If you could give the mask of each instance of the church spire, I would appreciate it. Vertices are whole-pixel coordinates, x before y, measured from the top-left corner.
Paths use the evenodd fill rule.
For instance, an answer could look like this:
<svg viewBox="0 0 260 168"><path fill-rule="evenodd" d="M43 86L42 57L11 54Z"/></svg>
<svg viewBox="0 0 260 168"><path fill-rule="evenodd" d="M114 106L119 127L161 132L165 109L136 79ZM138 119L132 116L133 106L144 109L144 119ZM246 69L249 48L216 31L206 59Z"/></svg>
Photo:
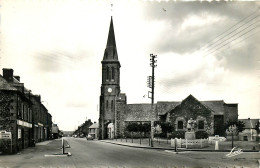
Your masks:
<svg viewBox="0 0 260 168"><path fill-rule="evenodd" d="M111 15L111 19L109 31L107 42L106 48L104 54L103 61L118 61L117 49L116 47L115 34L114 32L113 19Z"/></svg>
<svg viewBox="0 0 260 168"><path fill-rule="evenodd" d="M115 36L114 32L113 19L111 15L111 19L109 31L107 42L107 46L105 47L116 47Z"/></svg>

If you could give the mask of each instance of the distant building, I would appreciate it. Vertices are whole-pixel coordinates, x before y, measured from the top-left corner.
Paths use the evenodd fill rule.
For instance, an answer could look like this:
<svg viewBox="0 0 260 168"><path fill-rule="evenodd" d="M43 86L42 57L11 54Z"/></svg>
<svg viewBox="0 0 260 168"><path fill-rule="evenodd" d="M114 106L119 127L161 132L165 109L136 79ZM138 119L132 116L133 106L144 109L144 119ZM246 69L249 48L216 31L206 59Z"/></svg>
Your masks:
<svg viewBox="0 0 260 168"><path fill-rule="evenodd" d="M187 121L191 118L197 121L198 125L196 128L197 131L206 131L210 134L224 136L225 132L224 123L230 120L237 121L238 117L238 104L226 104L223 100L215 101L200 101L191 95L182 101L174 102L166 102L158 101L152 108L151 104L127 104L127 94L121 93L120 86L120 69L121 65L119 61L116 44L113 22L112 16L110 25L107 42L103 58L101 62L102 66L102 77L100 101L99 130L99 139L103 139L112 138L120 136L124 136L125 129L128 123L133 122L137 122L141 123L154 121L171 122L174 126L176 131L186 131Z"/></svg>
<svg viewBox="0 0 260 168"><path fill-rule="evenodd" d="M52 125L52 129L51 134L52 132L52 138L54 139L58 139L59 137L59 131L60 133L58 125L53 123Z"/></svg>
<svg viewBox="0 0 260 168"><path fill-rule="evenodd" d="M99 133L98 135L99 128L99 124L95 122L89 127L89 135L91 135L94 139L98 139L99 137L98 138Z"/></svg>
<svg viewBox="0 0 260 168"><path fill-rule="evenodd" d="M82 136L80 137L84 136L84 137L88 135L89 131L89 127L93 124L91 121L91 119L86 120L83 124L82 123L79 127L78 125L78 129L74 131L74 133L73 134L78 136Z"/></svg>
<svg viewBox="0 0 260 168"><path fill-rule="evenodd" d="M260 119L253 119L247 118L249 119L239 119L239 121L242 121L245 125L244 129L243 131L239 133L239 140L242 141L256 141L257 139L258 134L257 133L256 126L257 124L260 120Z"/></svg>
<svg viewBox="0 0 260 168"><path fill-rule="evenodd" d="M34 146L34 143L37 142L49 139L48 135L49 129L51 129L52 118L47 109L41 104L40 100L33 95L30 90L24 87L24 83L20 83L20 76L13 76L13 69L9 69L3 68L3 75L4 76L0 75L0 132L10 132L12 136L12 145L8 144L8 139L4 139L0 135L1 146L2 152L7 153L14 153L30 146ZM12 149L12 151L9 150Z"/></svg>

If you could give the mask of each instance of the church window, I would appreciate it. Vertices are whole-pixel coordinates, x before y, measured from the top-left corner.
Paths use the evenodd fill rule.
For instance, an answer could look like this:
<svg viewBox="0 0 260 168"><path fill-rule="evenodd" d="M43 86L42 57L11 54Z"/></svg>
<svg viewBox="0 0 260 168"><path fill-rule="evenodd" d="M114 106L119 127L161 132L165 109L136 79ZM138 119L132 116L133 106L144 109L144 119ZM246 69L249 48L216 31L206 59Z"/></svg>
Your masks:
<svg viewBox="0 0 260 168"><path fill-rule="evenodd" d="M113 110L114 106L114 101L112 99L111 104L111 110Z"/></svg>
<svg viewBox="0 0 260 168"><path fill-rule="evenodd" d="M106 102L106 109L108 109L108 99Z"/></svg>
<svg viewBox="0 0 260 168"><path fill-rule="evenodd" d="M112 67L112 80L114 80L115 72L114 67Z"/></svg>
<svg viewBox="0 0 260 168"><path fill-rule="evenodd" d="M108 81L109 77L109 67L107 67L106 70L106 78Z"/></svg>
<svg viewBox="0 0 260 168"><path fill-rule="evenodd" d="M183 121L178 121L177 125L177 129L183 129Z"/></svg>
<svg viewBox="0 0 260 168"><path fill-rule="evenodd" d="M199 120L198 123L198 128L199 130L203 130L204 128L204 120Z"/></svg>

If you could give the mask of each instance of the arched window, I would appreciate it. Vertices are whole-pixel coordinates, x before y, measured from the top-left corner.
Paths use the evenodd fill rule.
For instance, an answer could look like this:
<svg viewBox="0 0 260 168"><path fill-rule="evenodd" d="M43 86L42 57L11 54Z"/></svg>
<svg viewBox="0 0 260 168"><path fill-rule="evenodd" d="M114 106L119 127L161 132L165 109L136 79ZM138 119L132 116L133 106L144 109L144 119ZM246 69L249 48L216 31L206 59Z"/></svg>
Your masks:
<svg viewBox="0 0 260 168"><path fill-rule="evenodd" d="M198 129L200 130L204 130L204 120L199 120L198 123Z"/></svg>
<svg viewBox="0 0 260 168"><path fill-rule="evenodd" d="M178 121L177 125L177 129L183 129L183 121Z"/></svg>
<svg viewBox="0 0 260 168"><path fill-rule="evenodd" d="M112 68L112 78L114 81L115 77L114 78L115 75L115 70L113 66Z"/></svg>
<svg viewBox="0 0 260 168"><path fill-rule="evenodd" d="M106 70L106 78L108 81L109 77L109 67L107 67Z"/></svg>
<svg viewBox="0 0 260 168"><path fill-rule="evenodd" d="M108 100L106 100L106 109L108 109Z"/></svg>
<svg viewBox="0 0 260 168"><path fill-rule="evenodd" d="M112 99L111 104L111 110L113 110L114 106L114 101Z"/></svg>

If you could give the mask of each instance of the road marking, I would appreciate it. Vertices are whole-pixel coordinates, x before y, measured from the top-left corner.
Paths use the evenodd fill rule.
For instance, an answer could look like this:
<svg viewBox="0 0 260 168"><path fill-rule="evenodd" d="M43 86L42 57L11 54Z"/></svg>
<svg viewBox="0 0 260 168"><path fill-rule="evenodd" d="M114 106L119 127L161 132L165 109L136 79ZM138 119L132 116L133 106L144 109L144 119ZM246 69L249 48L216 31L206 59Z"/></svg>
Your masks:
<svg viewBox="0 0 260 168"><path fill-rule="evenodd" d="M178 152L176 152L169 150L165 150L165 152L176 154L178 154Z"/></svg>
<svg viewBox="0 0 260 168"><path fill-rule="evenodd" d="M52 154L52 155L47 154L43 156L48 157L61 157L68 156L64 154L60 154L58 155Z"/></svg>
<svg viewBox="0 0 260 168"><path fill-rule="evenodd" d="M46 154L43 156L48 157L58 157L69 156L73 155L69 152L68 153L62 154Z"/></svg>

